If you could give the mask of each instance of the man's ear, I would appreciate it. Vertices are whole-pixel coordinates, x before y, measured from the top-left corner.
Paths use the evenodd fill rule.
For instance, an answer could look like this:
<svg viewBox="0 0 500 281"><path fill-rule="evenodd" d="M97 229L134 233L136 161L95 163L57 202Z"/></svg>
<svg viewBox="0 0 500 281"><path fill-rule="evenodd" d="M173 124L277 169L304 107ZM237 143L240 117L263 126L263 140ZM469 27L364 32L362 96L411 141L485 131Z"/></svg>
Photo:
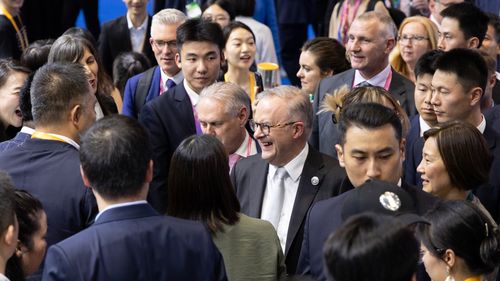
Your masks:
<svg viewBox="0 0 500 281"><path fill-rule="evenodd" d="M471 89L469 93L471 94L470 101L470 106L474 106L481 103L481 99L483 94L483 90L479 87L474 87L476 88Z"/></svg>
<svg viewBox="0 0 500 281"><path fill-rule="evenodd" d="M73 125L74 125L78 130L80 126L79 124L82 117L83 111L83 109L81 105L79 104L75 104L77 105L74 105L70 112L70 118Z"/></svg>
<svg viewBox="0 0 500 281"><path fill-rule="evenodd" d="M344 157L343 147L339 144L336 144L335 147L337 153L338 161L339 159L339 164L340 166L345 168L345 164Z"/></svg>
<svg viewBox="0 0 500 281"><path fill-rule="evenodd" d="M246 123L248 120L249 116L248 111L246 107L242 107L239 112L237 118L238 118L240 127L244 127Z"/></svg>
<svg viewBox="0 0 500 281"><path fill-rule="evenodd" d="M291 126L293 126L293 138L296 139L300 138L301 137L305 134L305 124L302 122L297 122Z"/></svg>
<svg viewBox="0 0 500 281"><path fill-rule="evenodd" d="M91 188L91 184L89 180L85 174L81 165L80 166L80 172L83 182L86 187Z"/></svg>
<svg viewBox="0 0 500 281"><path fill-rule="evenodd" d="M13 254L15 250L17 245L18 237L18 232L16 228L17 227L18 229L17 222L17 218L14 218L14 224L8 225L6 231L5 229L2 243L8 247L8 249L12 249Z"/></svg>
<svg viewBox="0 0 500 281"><path fill-rule="evenodd" d="M180 52L176 53L175 58L176 63L178 67L178 68L182 68L181 57L180 53L178 53Z"/></svg>
<svg viewBox="0 0 500 281"><path fill-rule="evenodd" d="M475 49L479 48L479 42L480 42L478 38L476 37L472 37L467 40L467 45L469 49Z"/></svg>

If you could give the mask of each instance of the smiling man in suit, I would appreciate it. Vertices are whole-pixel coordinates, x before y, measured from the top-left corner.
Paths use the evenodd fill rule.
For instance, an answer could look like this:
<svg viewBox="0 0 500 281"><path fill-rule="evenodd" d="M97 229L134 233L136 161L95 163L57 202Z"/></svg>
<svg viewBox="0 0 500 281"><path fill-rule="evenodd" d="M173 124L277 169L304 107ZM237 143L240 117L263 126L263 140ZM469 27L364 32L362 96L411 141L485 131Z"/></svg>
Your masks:
<svg viewBox="0 0 500 281"><path fill-rule="evenodd" d="M114 59L121 53L132 51L142 53L147 56L151 64L156 64L156 60L148 40L151 29L152 18L148 14L146 9L149 0L123 0L127 8L127 14L118 18L103 24L98 41L98 46L99 54L102 60L103 65L108 74L112 76L112 71Z"/></svg>
<svg viewBox="0 0 500 281"><path fill-rule="evenodd" d="M179 53L175 56L178 67L182 69L184 80L178 86L171 88L164 94L146 104L141 112L140 121L148 130L151 136L154 154L154 175L149 194L148 201L161 213L166 212L167 192L167 178L172 154L181 142L187 137L194 134L202 134L201 128L196 109L199 99L199 93L206 87L214 83L219 74L224 43L222 30L218 24L197 19L185 21L177 30L177 46Z"/></svg>
<svg viewBox="0 0 500 281"><path fill-rule="evenodd" d="M315 114L318 112L325 96L344 85L350 88L364 86L379 86L389 91L405 110L409 117L416 114L414 102L414 84L391 68L388 57L395 45L397 31L393 21L389 16L379 14L373 11L364 14L355 19L348 32L347 55L351 62L352 69L343 72L328 78L322 79L316 91L313 105ZM336 158L335 144L331 140L339 134L338 129L331 121L332 112L321 112L315 116L310 144L321 152Z"/></svg>
<svg viewBox="0 0 500 281"><path fill-rule="evenodd" d="M251 123L255 132L254 135L261 147L262 153L238 161L232 171L232 178L241 207L242 212L250 216L267 220L271 222L277 231L285 257L287 271L290 275L295 272L302 241L304 221L308 210L313 203L339 194L338 184L344 176L344 172L334 159L318 152L306 143L311 131L312 115L312 108L308 95L295 87L289 86L283 86L267 90L259 94L255 103L254 119Z"/></svg>
<svg viewBox="0 0 500 281"><path fill-rule="evenodd" d="M135 120L124 116L116 115L103 118L93 126L85 136L80 150L81 174L85 185L92 189L96 197L99 211L94 224L87 229L49 248L46 259L43 280L204 280L227 280L221 255L212 241L210 234L201 223L159 215L145 200L153 173L152 150L148 135L142 126Z"/></svg>

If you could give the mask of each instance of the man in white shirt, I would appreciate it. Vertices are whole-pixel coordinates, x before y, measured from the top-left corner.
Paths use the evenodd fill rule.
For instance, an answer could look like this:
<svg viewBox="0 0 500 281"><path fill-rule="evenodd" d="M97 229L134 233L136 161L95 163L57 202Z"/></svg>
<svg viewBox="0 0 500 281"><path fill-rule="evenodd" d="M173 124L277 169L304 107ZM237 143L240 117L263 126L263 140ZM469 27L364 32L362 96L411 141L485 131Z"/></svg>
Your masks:
<svg viewBox="0 0 500 281"><path fill-rule="evenodd" d="M15 213L14 186L10 178L7 173L0 171L0 281L8 281L9 279L4 275L8 259L13 255L16 249L18 241L18 233L19 229Z"/></svg>
<svg viewBox="0 0 500 281"><path fill-rule="evenodd" d="M345 174L334 159L318 152L307 143L311 131L312 121L312 107L308 95L295 87L287 86L282 86L261 92L255 101L254 118L251 122L255 136L262 150L261 154L255 155L238 161L232 171L231 175L241 207L241 211L250 216L265 219L271 222L276 229L285 255L285 261L288 274L294 274L300 251L305 217L310 206L314 202L337 195L341 192L333 186L341 186L337 183Z"/></svg>
<svg viewBox="0 0 500 281"><path fill-rule="evenodd" d="M199 101L196 107L201 127L204 134L210 134L216 136L223 144L229 156L230 171L237 161L242 158L246 158L257 153L260 148L255 140L249 133L246 126L251 113L251 102L249 96L242 88L235 84L231 83L218 82L202 90Z"/></svg>

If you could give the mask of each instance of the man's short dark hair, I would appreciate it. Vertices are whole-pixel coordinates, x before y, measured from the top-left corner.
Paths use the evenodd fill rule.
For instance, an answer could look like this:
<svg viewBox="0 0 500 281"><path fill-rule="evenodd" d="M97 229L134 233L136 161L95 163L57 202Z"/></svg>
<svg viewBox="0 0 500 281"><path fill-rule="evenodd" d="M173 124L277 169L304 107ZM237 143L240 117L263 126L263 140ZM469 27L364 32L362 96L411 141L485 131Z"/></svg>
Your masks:
<svg viewBox="0 0 500 281"><path fill-rule="evenodd" d="M65 120L65 116L74 104L78 103L85 103L89 101L89 97L91 90L85 70L82 65L74 63L50 63L41 67L36 73L30 88L33 119L36 125L50 125L59 124Z"/></svg>
<svg viewBox="0 0 500 281"><path fill-rule="evenodd" d="M447 52L437 59L436 64L436 70L448 73L455 74L457 77L457 81L461 84L466 92L475 87L480 87L484 93L488 77L488 71L486 63L483 57L476 50L460 48L454 49Z"/></svg>
<svg viewBox="0 0 500 281"><path fill-rule="evenodd" d="M189 19L177 28L177 35L176 39L179 50L182 50L182 45L187 42L207 42L212 43L218 46L221 51L224 47L224 38L222 30L219 24L205 20L201 19Z"/></svg>
<svg viewBox="0 0 500 281"><path fill-rule="evenodd" d="M13 225L15 220L15 209L14 190L14 186L10 177L5 171L0 171L0 236L4 234L6 230L9 225Z"/></svg>
<svg viewBox="0 0 500 281"><path fill-rule="evenodd" d="M371 213L365 213L349 218L345 224L329 237L324 246L325 261L328 273L335 281L354 281L373 280L396 281L410 281L416 272L419 258L419 243L410 229L393 217Z"/></svg>
<svg viewBox="0 0 500 281"><path fill-rule="evenodd" d="M415 72L415 77L417 78L421 75L423 75L428 74L432 76L435 72L436 71L436 67L435 63L439 57L441 57L444 53L444 51L435 49L437 50L432 50L422 55L417 61L415 65L414 74Z"/></svg>
<svg viewBox="0 0 500 281"><path fill-rule="evenodd" d="M498 15L491 13L486 13L486 14L489 20L487 24L492 26L494 30L494 38L491 39L493 39L498 43L500 43L500 18Z"/></svg>
<svg viewBox="0 0 500 281"><path fill-rule="evenodd" d="M92 188L101 196L106 199L117 199L137 195L141 190L145 181L147 168L152 157L152 149L148 133L135 119L119 115L114 115L105 117L94 124L83 137L80 149L80 159L83 171L90 182Z"/></svg>
<svg viewBox="0 0 500 281"><path fill-rule="evenodd" d="M31 100L31 92L30 90L34 75L34 73L31 73L26 80L20 90L20 103L19 105L21 113L23 118L23 122L33 121L32 111Z"/></svg>
<svg viewBox="0 0 500 281"><path fill-rule="evenodd" d="M30 44L23 52L20 59L22 65L26 66L33 71L35 71L46 63L47 63L50 49L54 41L53 39L41 39L43 40L38 40Z"/></svg>
<svg viewBox="0 0 500 281"><path fill-rule="evenodd" d="M339 122L340 138L340 144L344 146L346 139L346 133L349 128L355 126L360 128L375 129L379 128L388 124L392 126L395 132L397 140L401 142L402 136L402 123L396 112L392 109L377 103L359 103L347 106L342 112Z"/></svg>
<svg viewBox="0 0 500 281"><path fill-rule="evenodd" d="M441 11L440 16L454 19L458 22L459 28L463 33L466 40L476 36L479 40L479 44L478 47L480 47L487 31L488 19L485 13L473 4L466 2L454 4Z"/></svg>

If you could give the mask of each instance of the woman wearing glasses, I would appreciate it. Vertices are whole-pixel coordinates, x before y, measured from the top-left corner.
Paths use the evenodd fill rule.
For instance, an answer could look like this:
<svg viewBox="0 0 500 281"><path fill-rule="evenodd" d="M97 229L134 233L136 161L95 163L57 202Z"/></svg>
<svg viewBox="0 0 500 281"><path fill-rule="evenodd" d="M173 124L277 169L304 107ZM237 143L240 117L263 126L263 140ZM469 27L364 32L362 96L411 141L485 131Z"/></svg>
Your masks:
<svg viewBox="0 0 500 281"><path fill-rule="evenodd" d="M414 82L415 82L414 68L417 61L424 53L437 48L438 30L435 24L427 18L420 16L408 17L402 22L398 34L398 43L390 55L390 61L393 68L402 75Z"/></svg>
<svg viewBox="0 0 500 281"><path fill-rule="evenodd" d="M230 1L226 0L210 0L205 3L205 8L201 17L206 20L218 23L222 29L226 27L235 18L234 9Z"/></svg>

